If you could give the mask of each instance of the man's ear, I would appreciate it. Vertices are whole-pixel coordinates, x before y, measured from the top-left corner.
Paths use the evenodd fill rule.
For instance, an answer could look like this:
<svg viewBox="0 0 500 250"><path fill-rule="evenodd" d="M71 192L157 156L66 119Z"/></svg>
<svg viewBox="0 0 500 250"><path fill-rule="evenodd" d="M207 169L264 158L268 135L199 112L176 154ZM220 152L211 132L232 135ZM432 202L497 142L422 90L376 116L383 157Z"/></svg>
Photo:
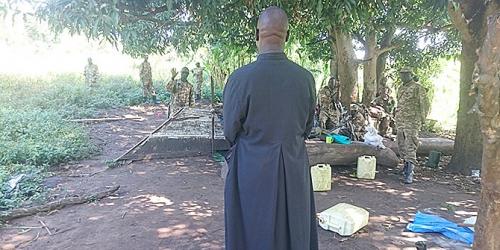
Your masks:
<svg viewBox="0 0 500 250"><path fill-rule="evenodd" d="M284 41L288 42L290 36L290 32L288 29L286 36L286 40Z"/></svg>
<svg viewBox="0 0 500 250"><path fill-rule="evenodd" d="M259 41L259 29L256 29L255 36L255 40L258 41Z"/></svg>

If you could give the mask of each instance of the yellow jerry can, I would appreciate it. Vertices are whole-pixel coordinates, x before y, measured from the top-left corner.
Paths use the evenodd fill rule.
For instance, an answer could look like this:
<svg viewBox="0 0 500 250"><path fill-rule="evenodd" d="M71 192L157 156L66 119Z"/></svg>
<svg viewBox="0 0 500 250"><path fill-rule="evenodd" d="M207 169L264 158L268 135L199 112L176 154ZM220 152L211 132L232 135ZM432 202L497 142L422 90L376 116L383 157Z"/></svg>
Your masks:
<svg viewBox="0 0 500 250"><path fill-rule="evenodd" d="M361 156L358 158L357 165L357 178L366 179L375 179L376 169L376 158L373 156Z"/></svg>
<svg viewBox="0 0 500 250"><path fill-rule="evenodd" d="M369 220L369 212L363 208L357 207L353 205L345 203L340 203L318 214L319 225L324 229L335 232L343 236L349 236L353 234L359 230L367 225Z"/></svg>
<svg viewBox="0 0 500 250"><path fill-rule="evenodd" d="M312 166L310 170L311 172L311 176L313 187L313 191L330 191L331 189L331 184L332 180L331 175L331 168L329 164L317 164L319 165Z"/></svg>

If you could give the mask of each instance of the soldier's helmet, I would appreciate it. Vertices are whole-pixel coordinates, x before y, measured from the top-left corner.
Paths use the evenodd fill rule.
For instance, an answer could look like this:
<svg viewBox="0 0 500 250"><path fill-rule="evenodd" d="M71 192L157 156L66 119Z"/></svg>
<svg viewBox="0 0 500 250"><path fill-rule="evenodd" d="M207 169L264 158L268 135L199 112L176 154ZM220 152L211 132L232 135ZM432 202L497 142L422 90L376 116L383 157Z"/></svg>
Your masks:
<svg viewBox="0 0 500 250"><path fill-rule="evenodd" d="M183 67L181 70L181 73L189 73L189 69L187 67Z"/></svg>

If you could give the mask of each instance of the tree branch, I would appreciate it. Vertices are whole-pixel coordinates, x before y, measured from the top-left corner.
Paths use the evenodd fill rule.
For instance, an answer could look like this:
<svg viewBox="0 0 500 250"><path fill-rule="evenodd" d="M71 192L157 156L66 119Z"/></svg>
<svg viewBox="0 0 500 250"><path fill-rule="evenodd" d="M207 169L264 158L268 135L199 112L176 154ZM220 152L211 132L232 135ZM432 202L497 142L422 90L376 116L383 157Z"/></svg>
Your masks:
<svg viewBox="0 0 500 250"><path fill-rule="evenodd" d="M401 45L397 44L392 44L392 45L385 47L383 47L379 49L377 49L376 53L375 51L376 56L379 56L384 53L388 52L397 48Z"/></svg>
<svg viewBox="0 0 500 250"><path fill-rule="evenodd" d="M447 7L450 17L454 26L455 27L459 30L461 35L463 39L467 41L471 41L472 39L472 35L470 32L468 24L463 12L460 7L456 9L454 7L454 3L459 4L459 3L454 0L450 0Z"/></svg>

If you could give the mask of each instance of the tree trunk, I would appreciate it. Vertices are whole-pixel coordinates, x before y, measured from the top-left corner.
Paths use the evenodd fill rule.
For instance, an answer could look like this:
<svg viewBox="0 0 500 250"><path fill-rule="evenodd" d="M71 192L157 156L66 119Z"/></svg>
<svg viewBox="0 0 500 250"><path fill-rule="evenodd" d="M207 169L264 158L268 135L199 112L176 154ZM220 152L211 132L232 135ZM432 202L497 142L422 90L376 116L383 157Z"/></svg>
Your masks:
<svg viewBox="0 0 500 250"><path fill-rule="evenodd" d="M377 85L376 72L377 67L376 66L378 53L377 52L377 43L376 32L369 32L366 37L366 43L365 50L366 48L365 57L366 61L363 68L363 93L362 102L367 106L369 106L372 100L375 98Z"/></svg>
<svg viewBox="0 0 500 250"><path fill-rule="evenodd" d="M345 33L339 29L334 28L333 32L336 39L336 52L338 67L338 77L340 82L341 102L345 107L349 107L355 97L353 98L354 89L356 85L357 79L357 63L355 59L355 55L351 35Z"/></svg>
<svg viewBox="0 0 500 250"><path fill-rule="evenodd" d="M381 89L387 86L387 80L384 75L388 54L388 52L383 52L385 53L381 53L377 58L376 67L377 93L379 93ZM394 37L395 30L394 27L387 27L387 29L383 35L381 40L380 47L382 49L389 47L392 45L392 41Z"/></svg>
<svg viewBox="0 0 500 250"><path fill-rule="evenodd" d="M333 78L338 79L338 63L336 53L336 47L334 42L332 41L330 43L330 63L329 67L330 71L330 77L335 77ZM330 34L333 35L335 34ZM331 39L333 40L335 39Z"/></svg>
<svg viewBox="0 0 500 250"><path fill-rule="evenodd" d="M472 75L474 67L474 63L477 59L476 51L477 47L476 44L463 41L462 45L460 79L460 98L457 119L456 136L454 148L454 153L448 167L452 172L470 175L472 169L480 169L482 152L481 139L479 125L479 119L477 113L472 111L475 101L475 96L469 95L471 89Z"/></svg>
<svg viewBox="0 0 500 250"><path fill-rule="evenodd" d="M489 250L500 249L500 151L500 80L497 73L500 72L500 13L497 13L488 20L488 33L483 46L479 53L479 60L476 66L475 74L477 77L474 82L479 91L479 99L480 119L484 145L481 179L482 188L479 213L475 231L475 237L474 248Z"/></svg>
<svg viewBox="0 0 500 250"><path fill-rule="evenodd" d="M384 74L386 67L388 52L384 52L386 53L383 53L377 57L376 69L377 89L377 93L379 93L382 88L387 87L387 80L384 75Z"/></svg>
<svg viewBox="0 0 500 250"><path fill-rule="evenodd" d="M498 0L488 1L465 0L460 2L459 6L455 9L454 1L450 1L448 5L448 11L454 25L460 33L462 42L461 62L460 85L460 94L459 109L457 115L457 122L456 137L453 156L448 168L453 172L461 173L469 175L472 169L479 169L481 165L482 145L482 140L480 135L479 118L476 111L474 113L475 95L470 95L472 87L472 75L474 68L474 64L478 58L476 52L483 43L486 32L486 18L488 14L498 10Z"/></svg>

